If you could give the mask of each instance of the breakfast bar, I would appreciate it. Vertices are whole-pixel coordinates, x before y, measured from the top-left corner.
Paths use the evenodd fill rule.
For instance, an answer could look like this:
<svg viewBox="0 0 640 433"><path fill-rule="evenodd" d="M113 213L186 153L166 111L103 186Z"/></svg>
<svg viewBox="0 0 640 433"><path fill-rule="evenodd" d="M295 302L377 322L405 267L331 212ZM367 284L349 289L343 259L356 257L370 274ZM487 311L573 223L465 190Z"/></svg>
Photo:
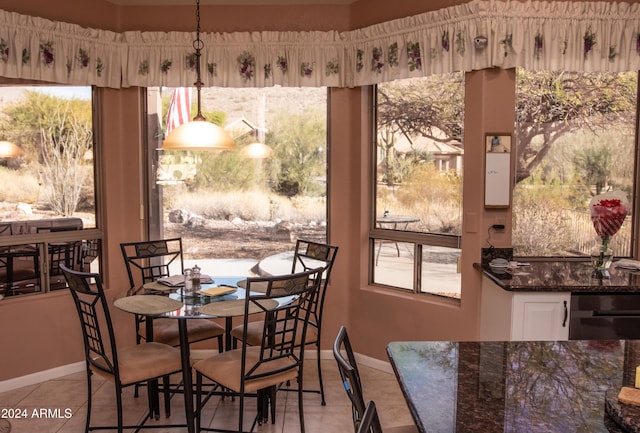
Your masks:
<svg viewBox="0 0 640 433"><path fill-rule="evenodd" d="M640 407L627 404L619 404L617 396L623 386L634 386L635 366L639 364L640 342L628 340L591 340L585 341L539 342L461 342L443 341L433 342L409 341L390 342L387 352L419 432L439 433L444 432L484 433L523 432L537 433L568 432L615 433L634 430L629 424Z"/></svg>

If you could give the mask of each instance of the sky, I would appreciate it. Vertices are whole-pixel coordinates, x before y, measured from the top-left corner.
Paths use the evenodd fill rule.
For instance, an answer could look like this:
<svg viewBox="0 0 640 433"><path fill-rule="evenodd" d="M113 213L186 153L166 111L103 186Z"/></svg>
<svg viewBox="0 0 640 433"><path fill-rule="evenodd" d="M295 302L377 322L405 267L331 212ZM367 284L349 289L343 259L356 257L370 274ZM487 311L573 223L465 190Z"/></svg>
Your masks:
<svg viewBox="0 0 640 433"><path fill-rule="evenodd" d="M91 87L55 86L35 86L33 87L27 87L27 89L37 91L51 95L63 98L68 98L91 99Z"/></svg>

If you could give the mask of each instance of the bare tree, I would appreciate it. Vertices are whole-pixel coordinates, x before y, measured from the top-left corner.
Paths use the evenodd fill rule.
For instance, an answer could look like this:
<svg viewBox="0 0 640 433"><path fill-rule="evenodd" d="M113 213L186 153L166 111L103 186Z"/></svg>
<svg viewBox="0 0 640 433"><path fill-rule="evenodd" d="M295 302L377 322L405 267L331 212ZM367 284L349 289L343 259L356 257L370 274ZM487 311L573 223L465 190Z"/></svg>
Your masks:
<svg viewBox="0 0 640 433"><path fill-rule="evenodd" d="M527 178L546 156L553 145L562 135L582 129L603 130L617 124L628 122L635 117L636 85L636 74L548 72L538 72L534 73L518 69L517 86L519 91L516 98L516 129L515 134L518 155L516 177L517 182ZM534 142L534 137L542 137L542 141Z"/></svg>
<svg viewBox="0 0 640 433"><path fill-rule="evenodd" d="M84 163L87 152L91 149L92 135L91 125L79 119L73 111L69 109L69 103L60 108L51 116L49 125L41 129L42 147L42 168L40 173L42 184L48 187L49 202L52 209L55 213L65 216L73 215L80 199L80 195L86 172Z"/></svg>
<svg viewBox="0 0 640 433"><path fill-rule="evenodd" d="M524 180L540 165L552 147L563 135L583 129L602 131L614 125L631 121L635 118L637 83L636 73L584 73L562 72L530 72L518 68L517 82L515 142L517 146L517 182ZM425 136L437 141L447 142L453 139L462 141L464 102L463 81L460 74L455 75L432 76L427 80L406 80L378 85L378 129L404 135L408 137ZM388 139L382 146L388 147Z"/></svg>

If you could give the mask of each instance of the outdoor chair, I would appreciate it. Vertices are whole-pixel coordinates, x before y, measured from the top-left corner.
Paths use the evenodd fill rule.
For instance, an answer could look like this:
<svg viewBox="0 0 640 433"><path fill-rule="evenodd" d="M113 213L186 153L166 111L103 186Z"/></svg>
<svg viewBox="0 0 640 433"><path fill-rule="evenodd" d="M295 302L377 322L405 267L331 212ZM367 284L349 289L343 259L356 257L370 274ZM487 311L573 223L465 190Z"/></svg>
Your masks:
<svg viewBox="0 0 640 433"><path fill-rule="evenodd" d="M122 349L117 346L110 314L100 275L74 271L61 264L60 268L68 284L80 321L84 343L87 379L87 409L85 431L112 429L122 433L124 429L139 428L161 428L168 427L159 425L145 426L146 421L153 415L159 419L157 383L158 378L162 378L165 406L168 414L169 404L169 375L182 371L181 355L178 349L165 344L153 342L140 344ZM95 372L114 384L117 413L115 426L91 426L92 397L92 376ZM122 388L144 382L148 384L149 411L140 424L133 426L123 426Z"/></svg>
<svg viewBox="0 0 640 433"><path fill-rule="evenodd" d="M251 432L256 424L261 424L268 419L268 409L270 405L272 422L275 423L275 400L277 387L288 381L297 381L298 403L300 423L300 432L304 433L303 394L303 371L304 345L299 345L298 341L303 341L308 327L310 310L302 308L318 290L322 268L294 274L274 277L247 278L247 295L244 300L243 328L247 333L249 320L252 314L264 314L265 320L261 321L263 327L260 344L253 346L242 344L242 347L217 354L195 363L193 367L196 372L196 393L199 406L197 413L197 425L201 428L201 420L200 413L215 390L215 386L203 399L202 390L203 378L207 378L224 390L223 395L230 392L239 397L239 413L238 432L244 432L244 423L245 397L257 396L258 402L256 416L251 427ZM204 430L216 431L216 429L202 428Z"/></svg>
<svg viewBox="0 0 640 433"><path fill-rule="evenodd" d="M320 267L322 268L321 281L317 294L311 298L309 304L305 306L309 311L310 316L308 329L306 334L305 345L315 345L316 353L319 386L319 390L305 390L305 392L313 392L321 394L321 405L326 405L321 366L320 348L322 324L322 318L326 292L330 277L338 250L337 246L297 239L292 266L292 273L309 270ZM250 345L259 345L262 338L263 324L259 321L249 322L245 338L244 333L244 325L237 326L231 330L231 334L234 339L234 345L238 340L245 341Z"/></svg>
<svg viewBox="0 0 640 433"><path fill-rule="evenodd" d="M352 405L352 412L354 431L356 433L362 432L359 428L364 416L366 410L363 393L361 379L358 369L353 350L345 327L341 326L333 345L333 351L344 388ZM407 426L397 426L384 429L388 433L417 433L417 428L414 424ZM372 430L373 433L379 433L381 430Z"/></svg>

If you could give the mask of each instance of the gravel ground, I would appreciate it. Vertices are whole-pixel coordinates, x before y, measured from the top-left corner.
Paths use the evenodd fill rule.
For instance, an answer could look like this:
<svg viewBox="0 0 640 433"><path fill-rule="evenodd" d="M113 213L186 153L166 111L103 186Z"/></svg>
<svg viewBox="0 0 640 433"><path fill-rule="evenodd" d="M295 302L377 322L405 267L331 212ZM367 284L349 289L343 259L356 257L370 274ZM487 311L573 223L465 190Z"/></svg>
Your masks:
<svg viewBox="0 0 640 433"><path fill-rule="evenodd" d="M296 238L321 242L326 242L326 227L317 225L303 225L283 223L263 223L240 221L214 221L208 220L196 225L176 223L166 223L164 229L166 237L183 237L184 259L213 258L252 258L258 260L277 253L292 251L295 247Z"/></svg>

